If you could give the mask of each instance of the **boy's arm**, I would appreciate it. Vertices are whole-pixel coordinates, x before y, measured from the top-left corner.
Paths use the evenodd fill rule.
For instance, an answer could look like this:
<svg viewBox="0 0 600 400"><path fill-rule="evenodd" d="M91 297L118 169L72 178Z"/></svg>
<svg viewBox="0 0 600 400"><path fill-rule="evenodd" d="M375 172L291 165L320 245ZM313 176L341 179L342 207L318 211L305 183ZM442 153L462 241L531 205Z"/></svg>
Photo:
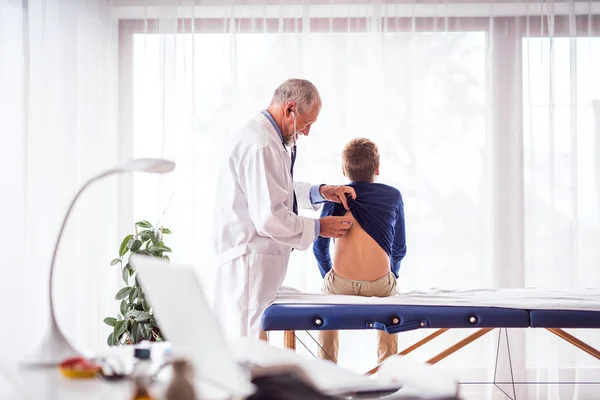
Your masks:
<svg viewBox="0 0 600 400"><path fill-rule="evenodd" d="M397 278L399 274L400 263L406 254L405 220L404 216L404 212L402 196L400 195L398 203L398 209L397 213L395 230L394 239L392 247L391 262L391 270Z"/></svg>
<svg viewBox="0 0 600 400"><path fill-rule="evenodd" d="M313 252L316 258L319 269L322 276L323 277L331 270L332 266L332 262L329 251L330 245L330 238L321 237L319 236L313 244ZM321 213L321 217L329 216L332 215L333 209L336 203L329 202L325 202L323 206Z"/></svg>

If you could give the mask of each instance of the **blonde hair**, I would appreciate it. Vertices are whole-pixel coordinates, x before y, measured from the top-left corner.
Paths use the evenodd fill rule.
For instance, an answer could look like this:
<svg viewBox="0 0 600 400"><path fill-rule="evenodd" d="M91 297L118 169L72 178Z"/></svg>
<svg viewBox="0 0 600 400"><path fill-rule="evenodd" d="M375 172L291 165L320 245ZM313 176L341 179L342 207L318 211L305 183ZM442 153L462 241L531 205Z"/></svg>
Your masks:
<svg viewBox="0 0 600 400"><path fill-rule="evenodd" d="M377 169L379 165L380 159L378 148L376 144L367 138L355 138L345 145L342 154L342 163L345 174L352 182L372 182L374 178Z"/></svg>

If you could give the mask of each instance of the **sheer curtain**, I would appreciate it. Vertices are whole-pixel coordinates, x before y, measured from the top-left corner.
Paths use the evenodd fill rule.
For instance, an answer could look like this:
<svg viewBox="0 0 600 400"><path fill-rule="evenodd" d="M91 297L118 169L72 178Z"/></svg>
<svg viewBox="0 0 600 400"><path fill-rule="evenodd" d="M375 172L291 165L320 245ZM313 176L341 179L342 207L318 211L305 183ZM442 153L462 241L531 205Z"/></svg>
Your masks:
<svg viewBox="0 0 600 400"><path fill-rule="evenodd" d="M46 324L47 271L54 239L71 196L90 175L132 156L164 156L178 162L173 175L110 178L93 186L81 200L62 244L56 278L59 323L80 349L101 349L110 330L100 322L118 307L112 299L120 284L118 271L108 265L121 239L139 218L159 222L173 230L166 243L174 250L173 261L195 264L210 296L213 275L211 219L216 164L231 132L268 104L274 88L288 77L304 77L316 83L323 97L323 110L309 137L300 139L295 172L297 179L318 183L344 183L340 165L340 149L351 137L366 136L377 142L382 152L381 181L399 187L405 198L408 254L400 269L400 289L511 287L581 287L598 285L599 193L597 137L600 133L600 9L596 2L463 2L307 1L243 1L222 3L196 0L26 1L0 0L0 203L5 213L0 242L4 244L0 298L3 316L11 328L1 330L1 359L19 358L40 339ZM596 360L543 331L509 331L511 362L516 382L595 381L599 371ZM495 367L498 334L489 334L438 364L464 382L491 382ZM375 333L362 331L341 334L340 365L363 372L375 363ZM318 291L321 283L311 250L294 252L286 284L307 291ZM597 391L596 386L516 385L520 398L591 398ZM422 361L468 333L449 332L412 356ZM477 398L502 394L496 387L466 385L462 389ZM503 338L498 375L503 382L511 377ZM428 332L406 332L399 337L401 349ZM573 333L597 348L600 342L594 332L579 330ZM308 356L317 349L306 332L299 334ZM280 336L272 335L273 344L280 345Z"/></svg>
<svg viewBox="0 0 600 400"><path fill-rule="evenodd" d="M117 127L117 25L112 23L106 2L93 0L66 1L18 0L0 0L0 205L3 212L0 240L3 246L0 268L0 306L3 322L0 331L0 361L5 362L20 359L38 344L47 327L48 309L48 273L53 247L64 215L72 197L85 180L120 161ZM109 328L102 323L104 317L114 313L119 305L113 299L118 287L118 272L108 265L118 250L120 235L132 227L129 221L120 227L118 178L111 178L91 186L81 199L67 227L59 252L54 282L58 322L69 338L81 351L105 348Z"/></svg>
<svg viewBox="0 0 600 400"><path fill-rule="evenodd" d="M126 71L121 102L132 110L123 135L135 156L169 156L178 162L177 172L157 185L146 177L135 177L133 195L133 215L138 219L158 218L169 205L163 223L173 230L174 259L195 264L210 296L213 275L211 217L214 203L215 167L230 133L267 105L274 88L289 76L311 79L321 91L324 106L310 136L299 141L296 179L317 183L344 183L340 165L340 150L351 137L366 136L377 142L382 152L380 181L399 187L405 198L408 254L401 267L400 289L510 287L581 287L598 285L598 192L597 129L600 58L600 11L594 2L480 2L476 4L422 2L306 2L290 3L229 2L226 7L193 0L170 7L164 3L113 0L113 10L120 18L121 72ZM594 359L545 332L508 331L515 381L587 381L599 371ZM488 335L438 364L465 381L491 381L496 359L497 336ZM361 371L375 362L374 332L342 332L340 364ZM302 290L319 291L321 281L312 252L294 252L286 284ZM518 385L519 394L528 398L585 398L585 386ZM437 351L467 334L457 331L435 341L429 351ZM400 348L423 336L426 332L410 332L400 335ZM508 361L500 355L500 381L510 378ZM600 346L593 332L576 331L581 338ZM300 337L314 354L316 347L305 333ZM426 359L425 350L413 356ZM500 393L491 386L489 394Z"/></svg>

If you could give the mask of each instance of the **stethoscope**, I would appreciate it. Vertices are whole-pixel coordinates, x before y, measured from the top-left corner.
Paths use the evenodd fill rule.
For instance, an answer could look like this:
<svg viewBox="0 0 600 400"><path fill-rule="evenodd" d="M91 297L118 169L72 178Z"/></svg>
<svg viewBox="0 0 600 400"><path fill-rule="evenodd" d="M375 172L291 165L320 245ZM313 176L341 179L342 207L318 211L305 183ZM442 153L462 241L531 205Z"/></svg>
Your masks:
<svg viewBox="0 0 600 400"><path fill-rule="evenodd" d="M294 150L296 146L297 131L296 128L296 117L294 112L292 111L290 111L294 122L294 133L293 137L294 145Z"/></svg>

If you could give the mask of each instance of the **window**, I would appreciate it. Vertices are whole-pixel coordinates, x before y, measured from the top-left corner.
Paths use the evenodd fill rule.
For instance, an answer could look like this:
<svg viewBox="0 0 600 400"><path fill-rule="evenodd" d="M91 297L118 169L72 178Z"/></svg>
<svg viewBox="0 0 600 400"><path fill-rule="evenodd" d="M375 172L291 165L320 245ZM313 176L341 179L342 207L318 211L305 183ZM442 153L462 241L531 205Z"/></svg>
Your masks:
<svg viewBox="0 0 600 400"><path fill-rule="evenodd" d="M398 187L403 193L406 212L408 254L401 268L400 289L406 290L436 287L478 287L490 284L488 244L490 240L487 217L491 206L485 201L486 163L486 32L482 30L440 32L316 32L304 35L292 33L180 33L176 35L149 33L134 34L132 41L133 65L133 150L135 156L165 156L176 160L178 166L172 177L135 176L134 185L135 220L161 214L174 188L176 190L164 223L175 232L169 239L177 244L174 249L176 258L196 262L206 275L212 251L212 208L216 199L211 195L216 184L215 167L230 133L268 104L274 88L289 76L303 76L313 81L318 87L324 100L323 110L309 137L300 139L295 174L296 179L316 183L344 183L340 161L342 147L350 138L368 136L379 145L382 158L380 181ZM322 281L311 249L305 252L293 252L285 284L304 290L318 291ZM340 363L361 368L365 359L376 360L374 346L361 355L340 353ZM472 366L479 362L483 341L466 348L458 364ZM354 348L373 332L343 332L340 339L342 348ZM423 333L413 332L402 337L407 341ZM448 333L446 340L457 339L460 333ZM302 211L306 215L317 217L319 213Z"/></svg>
<svg viewBox="0 0 600 400"><path fill-rule="evenodd" d="M227 135L267 105L275 86L290 76L304 76L317 84L325 101L321 116L308 138L300 138L295 176L299 181L343 183L339 155L348 138L367 135L378 143L382 156L380 181L400 187L405 201L408 253L401 267L400 290L499 286L555 286L600 285L595 271L598 257L598 184L593 100L599 100L600 17L594 16L556 17L433 18L302 18L260 19L168 20L164 30L156 20L122 22L124 71L131 71L132 92L123 96L134 111L130 130L135 156L163 155L178 161L176 173L169 177L136 176L134 192L136 219L161 214L175 187L175 194L164 222L174 231L176 258L199 265L200 273L210 279L212 205L216 161L227 145ZM486 370L496 353L496 340L489 334L438 365L449 366L457 377L473 381L489 380ZM340 358L341 365L363 371L365 362L375 363L375 332L342 332ZM510 332L512 349L524 349L525 359L512 358L515 370L533 365L536 373L540 372L550 343L546 332ZM311 249L293 253L285 283L303 290L319 291L321 281ZM437 340L427 352L437 352L466 334L453 330ZM578 356L560 344L560 365L573 365ZM401 334L400 348L428 333L416 331ZM302 340L315 353L316 345L302 332ZM582 332L581 338L593 344L592 332Z"/></svg>
<svg viewBox="0 0 600 400"><path fill-rule="evenodd" d="M569 282L574 278L571 270L560 265L571 265L575 256L582 267L595 265L598 258L597 246L594 240L598 216L598 204L597 142L592 102L600 98L600 78L596 71L600 70L600 37L556 38L523 38L524 155L526 186L526 238L530 252L527 259L529 264L527 280L529 284L542 285L550 270L555 274L565 274L561 280ZM554 284L558 281L553 276L548 284Z"/></svg>
<svg viewBox="0 0 600 400"><path fill-rule="evenodd" d="M598 112L594 113L593 102L600 99L600 78L597 73L600 69L600 37L526 37L522 39L524 152L525 200L526 286L551 287L587 287L598 286L597 275L591 272L597 269L599 238L598 219L600 215L598 204L600 198L598 168L599 145L596 125L600 123ZM532 331L527 334L527 359L529 365L540 364L536 354L543 354L548 342L544 332ZM572 352L569 348L561 344L558 348L561 365L594 367L593 360ZM593 330L578 329L577 337L595 347L600 345L597 335Z"/></svg>

